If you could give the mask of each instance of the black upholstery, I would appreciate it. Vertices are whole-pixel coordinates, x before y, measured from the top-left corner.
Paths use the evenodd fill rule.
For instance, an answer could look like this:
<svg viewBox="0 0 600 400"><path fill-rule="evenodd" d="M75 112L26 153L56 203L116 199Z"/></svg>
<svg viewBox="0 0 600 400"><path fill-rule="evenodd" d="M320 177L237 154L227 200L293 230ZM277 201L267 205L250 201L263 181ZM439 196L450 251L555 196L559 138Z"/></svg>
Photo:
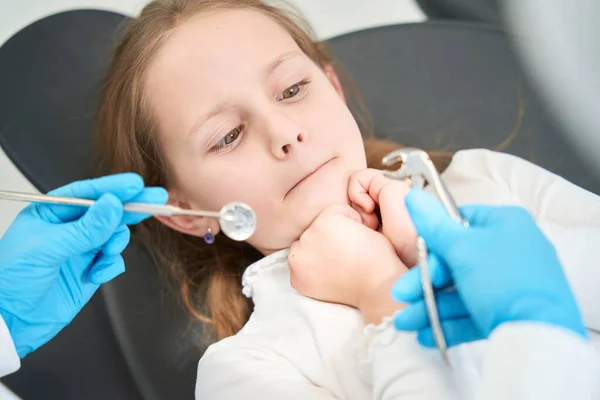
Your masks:
<svg viewBox="0 0 600 400"><path fill-rule="evenodd" d="M350 73L361 90L375 122L375 131L380 137L393 139L403 144L430 150L455 150L480 147L494 149L504 143L509 142L503 150L536 163L595 193L600 193L600 178L592 173L581 162L539 104L535 94L524 79L505 37L498 29L483 24L448 21L437 21L423 24L411 24L377 28L342 36L332 40L334 51Z"/></svg>
<svg viewBox="0 0 600 400"><path fill-rule="evenodd" d="M499 10L500 0L416 0L418 4L426 15L430 18L437 19L454 19L476 21L497 24L501 24L501 15Z"/></svg>
<svg viewBox="0 0 600 400"><path fill-rule="evenodd" d="M524 81L503 35L496 29L477 24L432 22L378 28L350 34L331 40L334 52L353 76L372 112L379 136L397 140L404 144L431 149L453 150L476 147L492 148L502 143L517 126L517 134L506 149L558 173L600 194L600 180L588 174L539 106L534 95ZM47 345L24 359L21 370L2 381L25 399L193 399L196 366L204 348L199 344L201 327L186 316L166 289L146 251L134 241L125 252L127 273L102 289L66 329ZM0 145L16 165L39 190L44 191L89 176L90 139L99 83L116 30L124 17L104 11L81 10L53 15L24 29L0 48Z"/></svg>

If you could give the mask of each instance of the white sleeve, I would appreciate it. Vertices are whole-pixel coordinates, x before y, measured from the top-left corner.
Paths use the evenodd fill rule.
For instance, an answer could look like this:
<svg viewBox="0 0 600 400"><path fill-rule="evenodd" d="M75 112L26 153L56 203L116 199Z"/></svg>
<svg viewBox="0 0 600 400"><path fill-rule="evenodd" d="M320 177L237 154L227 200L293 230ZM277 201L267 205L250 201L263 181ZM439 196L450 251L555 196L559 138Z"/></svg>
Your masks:
<svg viewBox="0 0 600 400"><path fill-rule="evenodd" d="M276 399L303 400L309 399L320 400L337 400L335 396L327 390L313 384L305 377L290 363L286 363L284 358L276 354L270 354L259 348L247 347L224 348L221 346L217 352L209 348L199 363L195 393L195 398L199 400L207 399L216 400L253 400Z"/></svg>
<svg viewBox="0 0 600 400"><path fill-rule="evenodd" d="M382 324L376 327L372 325L365 327L365 339L358 354L361 366L361 376L373 386L373 399L380 400L402 399L406 400L467 399L468 379L460 368L465 365L474 369L474 364L466 362L462 358L461 349L451 349L449 355L454 368L449 370L437 350L424 348L417 342L416 333L396 331L389 317Z"/></svg>
<svg viewBox="0 0 600 400"><path fill-rule="evenodd" d="M577 335L566 330L547 325L531 323L508 323L502 325L493 332L489 339L487 353L483 369L484 375L476 398L482 400L531 400L536 399L553 400L572 399L585 400L600 399L600 357L590 344Z"/></svg>
<svg viewBox="0 0 600 400"><path fill-rule="evenodd" d="M401 399L414 400L430 399L525 400L559 400L568 399L589 400L600 399L600 356L589 343L570 331L545 324L516 322L503 324L493 332L488 340L465 344L449 349L448 354L452 368L447 368L436 350L420 347L414 334L395 332L392 326L380 326L369 338L369 356L363 367L373 385L373 398L377 400Z"/></svg>
<svg viewBox="0 0 600 400"><path fill-rule="evenodd" d="M450 190L462 203L507 204L520 205L529 210L542 230L555 246L569 282L580 306L586 327L600 331L600 302L598 298L600 291L600 265L598 261L597 248L600 244L600 197L575 185L560 177L536 165L512 155L485 150L468 150L457 153L444 176L448 181Z"/></svg>
<svg viewBox="0 0 600 400"><path fill-rule="evenodd" d="M5 376L14 372L20 368L20 359L16 351L16 349L7 326L0 315L0 377Z"/></svg>

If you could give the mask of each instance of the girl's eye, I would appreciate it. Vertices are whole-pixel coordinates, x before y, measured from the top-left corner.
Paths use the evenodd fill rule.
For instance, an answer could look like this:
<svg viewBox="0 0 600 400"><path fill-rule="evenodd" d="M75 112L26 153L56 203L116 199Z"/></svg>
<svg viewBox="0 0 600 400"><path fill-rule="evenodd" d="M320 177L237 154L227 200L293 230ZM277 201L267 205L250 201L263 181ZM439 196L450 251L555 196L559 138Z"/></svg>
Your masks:
<svg viewBox="0 0 600 400"><path fill-rule="evenodd" d="M222 141L224 145L228 145L235 141L237 139L241 132L241 127L237 127L235 128L229 132L227 134L222 140Z"/></svg>
<svg viewBox="0 0 600 400"><path fill-rule="evenodd" d="M287 99L293 97L298 94L299 90L300 92L300 87L298 84L294 84L294 85L288 88L282 93L282 97L283 99Z"/></svg>
<svg viewBox="0 0 600 400"><path fill-rule="evenodd" d="M277 100L281 101L282 100L286 100L295 97L302 91L303 87L309 83L309 81L305 79L287 88L278 96Z"/></svg>
<svg viewBox="0 0 600 400"><path fill-rule="evenodd" d="M236 141L242 132L242 127L238 126L227 133L211 150L216 153L220 152L230 145Z"/></svg>

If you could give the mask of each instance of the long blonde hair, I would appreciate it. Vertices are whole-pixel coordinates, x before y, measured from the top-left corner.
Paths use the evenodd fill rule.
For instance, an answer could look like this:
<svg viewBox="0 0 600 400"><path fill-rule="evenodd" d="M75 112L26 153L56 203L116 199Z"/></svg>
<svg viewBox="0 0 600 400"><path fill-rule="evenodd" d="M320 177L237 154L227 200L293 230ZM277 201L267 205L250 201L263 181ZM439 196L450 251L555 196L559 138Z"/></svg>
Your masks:
<svg viewBox="0 0 600 400"><path fill-rule="evenodd" d="M164 44L172 30L199 13L224 9L251 9L265 14L285 28L305 54L322 67L330 65L335 69L343 83L347 96L352 96L353 110L364 137L372 135L366 110L359 97L353 94L353 86L328 52L324 44L316 41L310 28L294 10L283 11L260 0L154 0L145 7L137 18L128 23L118 43L106 74L99 105L98 126L99 172L104 174L131 171L140 174L148 185L171 187L166 166L160 152L155 129L146 106L144 94L144 82L148 67L153 57ZM222 235L212 246L205 245L203 239L182 234L152 219L142 224L137 231L151 250L159 265L164 266L177 284L183 304L190 313L213 328L210 339L220 339L234 334L245 324L252 310L252 303L242 295L240 285L242 273L247 266L262 256L248 244L231 241ZM382 157L399 146L395 143L366 139L365 144L369 166L377 168ZM431 154L441 168L450 160L446 154Z"/></svg>

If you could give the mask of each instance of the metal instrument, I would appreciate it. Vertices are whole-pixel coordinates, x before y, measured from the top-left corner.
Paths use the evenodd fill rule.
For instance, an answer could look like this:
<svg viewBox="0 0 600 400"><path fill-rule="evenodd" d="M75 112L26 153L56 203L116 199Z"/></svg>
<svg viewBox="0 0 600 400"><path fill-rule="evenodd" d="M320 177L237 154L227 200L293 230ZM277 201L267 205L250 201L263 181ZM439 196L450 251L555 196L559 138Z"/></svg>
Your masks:
<svg viewBox="0 0 600 400"><path fill-rule="evenodd" d="M456 205L429 156L425 151L415 148L403 148L388 154L382 161L382 165L389 166L401 162L400 168L395 171L384 171L387 177L400 180L410 179L412 187L423 188L426 182L431 185L448 213L454 221L468 227L468 222L463 219ZM447 353L447 345L439 317L434 291L428 269L428 252L424 239L419 236L417 243L421 282L427 311L435 342L445 362L450 365Z"/></svg>
<svg viewBox="0 0 600 400"><path fill-rule="evenodd" d="M184 215L198 217L215 218L219 220L220 227L224 234L236 241L244 241L251 237L255 230L257 221L255 212L246 204L239 202L233 202L226 205L218 212L183 209L176 206L129 202L124 204L124 209L126 212L166 216ZM0 190L0 199L16 201L20 201L74 206L85 207L89 207L94 204L94 200L38 194L3 191Z"/></svg>
<svg viewBox="0 0 600 400"><path fill-rule="evenodd" d="M387 155L382 161L382 165L389 166L402 162L401 167L396 171L385 171L386 176L393 179L410 179L412 187L423 188L426 180L432 186L443 205L453 220L468 227L468 222L463 219L455 203L443 182L433 163L426 152L420 149L414 148L404 148L395 151Z"/></svg>

